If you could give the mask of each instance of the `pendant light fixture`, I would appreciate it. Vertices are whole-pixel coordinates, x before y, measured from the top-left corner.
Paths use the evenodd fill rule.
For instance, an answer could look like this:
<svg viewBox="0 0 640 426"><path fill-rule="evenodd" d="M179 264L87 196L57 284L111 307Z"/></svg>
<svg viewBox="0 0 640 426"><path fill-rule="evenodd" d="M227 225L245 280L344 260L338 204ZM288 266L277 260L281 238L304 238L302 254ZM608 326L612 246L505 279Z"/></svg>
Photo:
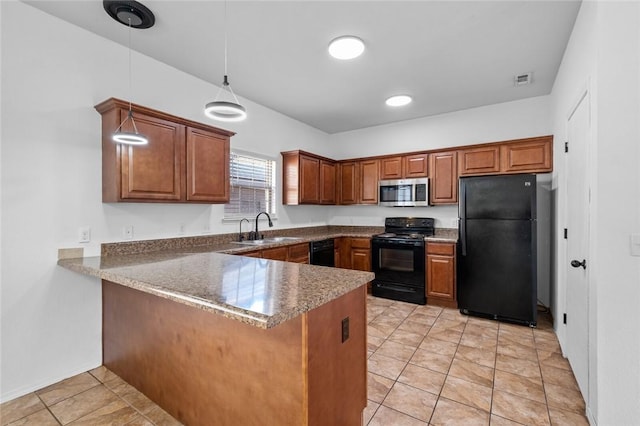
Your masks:
<svg viewBox="0 0 640 426"><path fill-rule="evenodd" d="M148 143L148 138L145 136L139 133L133 117L131 102L129 100L129 109L127 115L120 125L112 135L112 140L117 143L132 145L144 145ZM127 16L126 18L128 22L128 62L129 92L129 98L131 95L132 89L131 64L131 38L132 16ZM131 121L134 132L122 131L123 126L127 121Z"/></svg>
<svg viewBox="0 0 640 426"><path fill-rule="evenodd" d="M224 73L223 82L215 98L215 100L206 104L204 111L207 116L215 120L230 122L235 122L244 120L247 116L245 108L239 104L239 102L228 81L227 68L227 3L225 0L224 5ZM230 93L234 102L221 100L220 95L225 91Z"/></svg>

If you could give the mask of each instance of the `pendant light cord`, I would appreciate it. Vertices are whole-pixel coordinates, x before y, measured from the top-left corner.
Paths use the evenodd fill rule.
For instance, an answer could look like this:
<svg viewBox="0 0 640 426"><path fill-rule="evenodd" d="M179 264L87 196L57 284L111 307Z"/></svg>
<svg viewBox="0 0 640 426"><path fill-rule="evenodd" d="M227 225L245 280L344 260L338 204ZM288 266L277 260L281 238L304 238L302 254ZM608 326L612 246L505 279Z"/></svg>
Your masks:
<svg viewBox="0 0 640 426"><path fill-rule="evenodd" d="M128 87L129 93L129 110L131 113L132 107L131 101L132 87L132 77L131 54L131 17L128 17L128 67L129 89Z"/></svg>
<svg viewBox="0 0 640 426"><path fill-rule="evenodd" d="M215 99L219 98L221 92L226 89L230 92L236 104L239 104L239 101L233 90L228 82L228 33L227 26L228 28L227 17L227 1L225 0L224 3L224 76L223 83L218 92Z"/></svg>
<svg viewBox="0 0 640 426"><path fill-rule="evenodd" d="M132 83L131 46L131 19L129 16L128 21L129 22L128 29L128 81L129 103L129 108L127 116L116 130L116 133L120 131L126 121L131 120L135 133L138 134L138 130L134 118L133 120L132 104L131 100L132 88Z"/></svg>

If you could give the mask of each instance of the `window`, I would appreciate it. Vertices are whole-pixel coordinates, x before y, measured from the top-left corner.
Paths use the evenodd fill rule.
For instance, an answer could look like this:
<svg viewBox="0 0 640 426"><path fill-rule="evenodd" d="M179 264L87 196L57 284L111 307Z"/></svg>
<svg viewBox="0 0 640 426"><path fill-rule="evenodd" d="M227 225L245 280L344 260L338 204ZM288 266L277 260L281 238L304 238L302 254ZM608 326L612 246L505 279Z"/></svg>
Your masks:
<svg viewBox="0 0 640 426"><path fill-rule="evenodd" d="M274 219L275 213L275 161L270 159L262 158L253 155L236 152L231 152L230 159L230 202L224 206L224 219L237 219L254 216L261 211L267 211Z"/></svg>

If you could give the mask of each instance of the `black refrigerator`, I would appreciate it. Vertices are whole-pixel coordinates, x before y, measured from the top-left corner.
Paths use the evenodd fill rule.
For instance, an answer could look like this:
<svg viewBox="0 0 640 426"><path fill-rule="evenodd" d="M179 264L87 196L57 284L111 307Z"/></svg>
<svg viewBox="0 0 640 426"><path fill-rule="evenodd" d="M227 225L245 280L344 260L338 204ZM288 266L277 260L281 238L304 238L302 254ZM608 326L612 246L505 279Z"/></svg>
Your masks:
<svg viewBox="0 0 640 426"><path fill-rule="evenodd" d="M536 174L476 177L463 177L459 179L459 235L457 269L457 291L458 307L462 313L535 326L537 322L537 253Z"/></svg>

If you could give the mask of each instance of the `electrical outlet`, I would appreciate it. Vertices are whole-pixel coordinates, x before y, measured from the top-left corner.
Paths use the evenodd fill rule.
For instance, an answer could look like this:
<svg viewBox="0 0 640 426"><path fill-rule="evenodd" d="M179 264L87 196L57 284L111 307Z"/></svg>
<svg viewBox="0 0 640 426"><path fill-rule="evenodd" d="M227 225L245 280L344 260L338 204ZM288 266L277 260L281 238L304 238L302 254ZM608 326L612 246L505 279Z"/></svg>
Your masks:
<svg viewBox="0 0 640 426"><path fill-rule="evenodd" d="M342 320L341 325L342 343L349 339L349 317L347 317Z"/></svg>
<svg viewBox="0 0 640 426"><path fill-rule="evenodd" d="M203 234L207 234L210 233L210 227L209 223L206 223L203 228Z"/></svg>
<svg viewBox="0 0 640 426"><path fill-rule="evenodd" d="M133 237L133 225L128 225L123 228L123 238L126 239L132 239Z"/></svg>
<svg viewBox="0 0 640 426"><path fill-rule="evenodd" d="M185 231L185 224L181 223L178 228L178 234L180 235L184 235Z"/></svg>
<svg viewBox="0 0 640 426"><path fill-rule="evenodd" d="M90 227L86 226L78 228L78 242L81 243L89 243L91 239L91 231Z"/></svg>

